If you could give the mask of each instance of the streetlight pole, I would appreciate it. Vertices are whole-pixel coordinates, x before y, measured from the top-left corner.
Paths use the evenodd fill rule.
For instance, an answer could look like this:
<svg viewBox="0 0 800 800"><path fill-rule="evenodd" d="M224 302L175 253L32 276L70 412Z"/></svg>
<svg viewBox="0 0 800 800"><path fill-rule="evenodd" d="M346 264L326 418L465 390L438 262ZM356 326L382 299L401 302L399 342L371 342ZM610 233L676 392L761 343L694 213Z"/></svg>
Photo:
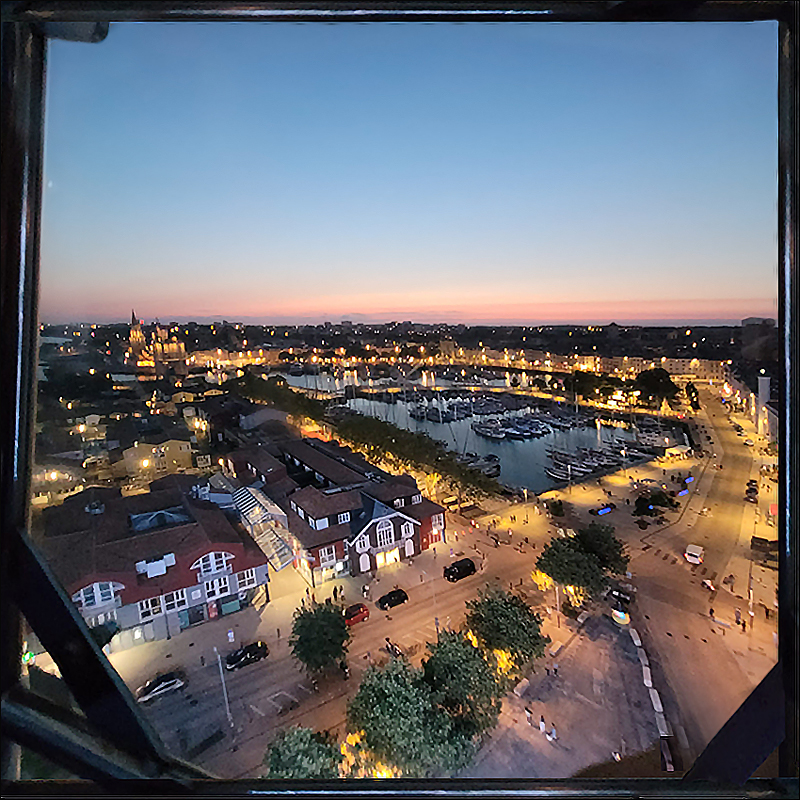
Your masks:
<svg viewBox="0 0 800 800"><path fill-rule="evenodd" d="M437 607L435 584L435 579L431 578L434 605L435 625L437 640L438 642L439 634L439 623ZM428 578L428 573L424 570L420 571Z"/></svg>
<svg viewBox="0 0 800 800"><path fill-rule="evenodd" d="M214 646L214 651L217 657L223 694L227 717L231 727L234 727L234 723L230 707L221 659L219 652L216 646Z"/></svg>

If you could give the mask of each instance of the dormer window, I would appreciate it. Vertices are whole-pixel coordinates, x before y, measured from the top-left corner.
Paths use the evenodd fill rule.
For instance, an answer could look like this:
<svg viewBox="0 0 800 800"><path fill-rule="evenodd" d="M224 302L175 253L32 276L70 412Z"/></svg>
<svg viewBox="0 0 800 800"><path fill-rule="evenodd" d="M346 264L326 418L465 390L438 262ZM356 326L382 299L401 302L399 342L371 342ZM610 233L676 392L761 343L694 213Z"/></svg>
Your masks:
<svg viewBox="0 0 800 800"><path fill-rule="evenodd" d="M399 508L403 507L404 503L404 499L402 498L398 498L393 501L393 504L395 508Z"/></svg>
<svg viewBox="0 0 800 800"><path fill-rule="evenodd" d="M422 495L420 494L414 494L416 495L412 496L412 501L411 499L412 504L418 504L422 502Z"/></svg>
<svg viewBox="0 0 800 800"><path fill-rule="evenodd" d="M115 597L115 593L124 588L122 584L110 582L97 582L84 588L72 596L72 600L82 609L90 608L103 605L114 602Z"/></svg>
<svg viewBox="0 0 800 800"><path fill-rule="evenodd" d="M232 554L224 552L213 552L207 554L193 564L191 569L199 569L201 575L208 575L223 571L226 569L228 561L232 561L234 557Z"/></svg>
<svg viewBox="0 0 800 800"><path fill-rule="evenodd" d="M350 522L350 512L349 511L338 514L338 524L344 524Z"/></svg>

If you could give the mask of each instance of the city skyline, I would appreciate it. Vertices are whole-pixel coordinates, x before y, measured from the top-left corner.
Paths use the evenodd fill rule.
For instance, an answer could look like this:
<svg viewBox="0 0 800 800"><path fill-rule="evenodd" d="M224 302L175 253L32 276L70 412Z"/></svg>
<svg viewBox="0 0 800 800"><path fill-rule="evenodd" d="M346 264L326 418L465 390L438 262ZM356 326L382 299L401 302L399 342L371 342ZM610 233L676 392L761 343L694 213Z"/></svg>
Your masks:
<svg viewBox="0 0 800 800"><path fill-rule="evenodd" d="M536 25L180 25L113 25L107 40L93 47L58 41L50 43L42 255L41 318L44 323L126 321L132 305L144 319L310 324L346 319L377 324L394 320L474 324L735 324L748 316L777 317L777 61L774 24Z"/></svg>

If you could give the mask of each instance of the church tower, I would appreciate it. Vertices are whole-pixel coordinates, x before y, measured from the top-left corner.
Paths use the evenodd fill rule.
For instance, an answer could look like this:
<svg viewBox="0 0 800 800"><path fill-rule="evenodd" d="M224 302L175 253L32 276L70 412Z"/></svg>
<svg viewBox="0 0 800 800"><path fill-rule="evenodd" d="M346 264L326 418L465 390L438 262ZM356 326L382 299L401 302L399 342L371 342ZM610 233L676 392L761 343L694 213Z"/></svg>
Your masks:
<svg viewBox="0 0 800 800"><path fill-rule="evenodd" d="M131 352L138 359L142 354L146 347L146 340L139 321L136 317L135 313L132 309L131 325L130 326L129 341Z"/></svg>

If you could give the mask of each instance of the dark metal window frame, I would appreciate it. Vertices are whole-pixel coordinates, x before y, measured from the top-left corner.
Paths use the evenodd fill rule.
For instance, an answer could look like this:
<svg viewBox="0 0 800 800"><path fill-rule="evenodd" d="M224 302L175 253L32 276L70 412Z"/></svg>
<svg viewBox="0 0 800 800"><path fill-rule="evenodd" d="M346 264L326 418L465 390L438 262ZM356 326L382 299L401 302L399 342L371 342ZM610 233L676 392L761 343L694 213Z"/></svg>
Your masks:
<svg viewBox="0 0 800 800"><path fill-rule="evenodd" d="M0 225L0 384L4 395L0 413L0 558L2 694L2 762L4 794L42 794L162 793L404 797L481 795L498 796L730 797L734 796L789 797L798 795L797 630L797 497L790 489L797 486L798 307L796 261L797 209L797 57L798 5L793 2L736 0L677 1L661 0L510 2L490 3L429 2L419 3L252 2L244 4L217 2L2 2L2 124ZM83 619L27 537L36 393L38 283L46 41L47 37L90 42L103 40L112 21L248 21L596 22L651 21L778 21L779 70L779 297L784 371L781 409L779 564L780 635L778 664L726 724L683 779L610 780L384 781L333 782L221 781L169 755L94 642ZM68 711L28 692L20 683L21 613L53 657L85 717ZM18 745L32 748L92 782L14 782ZM748 779L750 774L779 745L779 779Z"/></svg>

